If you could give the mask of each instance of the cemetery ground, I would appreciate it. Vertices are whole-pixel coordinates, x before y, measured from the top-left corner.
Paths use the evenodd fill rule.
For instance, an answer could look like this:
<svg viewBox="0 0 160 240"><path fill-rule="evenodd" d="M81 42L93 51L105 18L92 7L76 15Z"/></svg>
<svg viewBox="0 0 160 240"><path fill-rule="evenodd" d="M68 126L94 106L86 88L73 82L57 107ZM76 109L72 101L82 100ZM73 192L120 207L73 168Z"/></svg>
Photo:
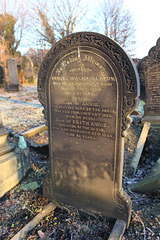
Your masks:
<svg viewBox="0 0 160 240"><path fill-rule="evenodd" d="M30 147L31 161L32 167L25 178L16 186L4 195L0 200L0 239L10 239L38 214L50 201L43 196L42 187L43 189L43 181L47 174L49 166L48 143L47 131L30 138L26 138L27 143ZM129 186L131 183L140 181L150 170L160 156L158 147L150 141L152 138L152 131L157 131L154 129L150 129L140 162L134 179L130 177L129 168L142 128L141 117L134 117L125 141L125 155L123 179L123 188L131 198L133 203L132 210L131 222L128 230L124 232L123 240L140 239L160 239L160 229L159 225L160 213L160 197L159 192L152 194L146 192L141 194L130 191ZM59 240L66 239L107 239L112 229L114 223L105 218L95 216L95 218L83 216L80 215L77 210L72 208L68 209L63 209L58 207L45 217L39 223L34 229L30 231L24 239L55 239ZM9 141L17 141L16 135L37 126L44 124L45 122L42 111L43 109L38 100L36 86L26 86L16 93L7 93L0 89L0 109L2 112L3 125L7 128L13 129L9 137Z"/></svg>

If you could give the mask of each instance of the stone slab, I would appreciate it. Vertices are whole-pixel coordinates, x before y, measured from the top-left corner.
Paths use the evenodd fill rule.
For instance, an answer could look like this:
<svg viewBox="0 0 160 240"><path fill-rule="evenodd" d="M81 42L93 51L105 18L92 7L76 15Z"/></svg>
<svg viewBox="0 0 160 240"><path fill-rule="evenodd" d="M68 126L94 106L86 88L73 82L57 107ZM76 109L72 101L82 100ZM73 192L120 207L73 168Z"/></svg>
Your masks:
<svg viewBox="0 0 160 240"><path fill-rule="evenodd" d="M148 174L145 178L145 179L149 177L155 176L159 176L160 174L160 158L159 158Z"/></svg>
<svg viewBox="0 0 160 240"><path fill-rule="evenodd" d="M159 191L160 189L160 158L159 158L156 163L152 168L150 171L144 178L141 182L137 182L137 183L131 185L130 188L133 191L144 193L148 192L153 193L155 193Z"/></svg>
<svg viewBox="0 0 160 240"><path fill-rule="evenodd" d="M9 130L4 127L3 128L3 124L2 127L0 129L0 146L6 144L7 143L7 139L8 135L11 131L12 130Z"/></svg>
<svg viewBox="0 0 160 240"><path fill-rule="evenodd" d="M120 220L116 220L116 221L109 237L108 240L121 240L123 236L124 232L126 228L126 223L124 221Z"/></svg>
<svg viewBox="0 0 160 240"><path fill-rule="evenodd" d="M6 143L8 144L0 145L0 156L1 156L12 151L13 149L14 151L15 145L16 144L10 144Z"/></svg>
<svg viewBox="0 0 160 240"><path fill-rule="evenodd" d="M32 128L20 134L23 136L26 137L31 137L37 134L38 133L40 133L47 130L49 128L44 124L42 125L41 125L37 127Z"/></svg>
<svg viewBox="0 0 160 240"><path fill-rule="evenodd" d="M151 123L151 126L158 126L159 125L160 127L160 116L144 116L146 117L142 118L141 122L143 123L147 122Z"/></svg>
<svg viewBox="0 0 160 240"><path fill-rule="evenodd" d="M3 135L2 133L1 135L2 131L0 130L1 133L0 133L0 146L1 146L7 143L8 132L7 131L3 132Z"/></svg>
<svg viewBox="0 0 160 240"><path fill-rule="evenodd" d="M131 191L133 191L141 193L158 193L160 190L160 173L159 175L145 178L142 180L144 181L138 182L134 184L129 187Z"/></svg>
<svg viewBox="0 0 160 240"><path fill-rule="evenodd" d="M8 135L11 131L10 129L6 129L3 125L1 119L0 120L0 156L1 156L12 151L15 147L15 144L11 143L8 143Z"/></svg>
<svg viewBox="0 0 160 240"><path fill-rule="evenodd" d="M146 141L147 136L150 128L150 123L146 122L145 122L140 136L139 140L137 144L137 146L134 153L134 156L131 163L131 174L133 177L137 169L139 162L144 146L144 145Z"/></svg>
<svg viewBox="0 0 160 240"><path fill-rule="evenodd" d="M20 151L19 150L15 153L16 152L12 152L2 155L4 156L0 156L0 170L1 174L0 175L0 197L1 197L8 191L12 188L19 183L19 182L25 175L31 166L30 159L29 149L28 148Z"/></svg>

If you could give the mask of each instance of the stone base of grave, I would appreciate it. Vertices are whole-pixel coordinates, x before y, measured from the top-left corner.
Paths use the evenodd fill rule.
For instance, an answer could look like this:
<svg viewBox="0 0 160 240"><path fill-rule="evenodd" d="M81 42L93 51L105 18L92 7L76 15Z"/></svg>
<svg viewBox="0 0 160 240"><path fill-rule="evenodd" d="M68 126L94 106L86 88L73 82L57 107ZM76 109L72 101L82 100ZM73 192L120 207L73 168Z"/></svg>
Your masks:
<svg viewBox="0 0 160 240"><path fill-rule="evenodd" d="M10 131L10 130L7 129L1 125L0 128L0 146L7 143L7 137Z"/></svg>
<svg viewBox="0 0 160 240"><path fill-rule="evenodd" d="M0 156L1 156L12 151L13 149L14 151L15 145L16 144L8 143L7 139L8 135L10 132L11 131L5 128L6 127L1 126L0 131Z"/></svg>
<svg viewBox="0 0 160 240"><path fill-rule="evenodd" d="M5 154L1 156L0 157L0 173L1 171L0 178L0 197L1 197L8 191L20 182L20 181L25 175L31 166L29 150L29 148L25 148L27 149L19 150L21 149L16 149L16 150Z"/></svg>
<svg viewBox="0 0 160 240"><path fill-rule="evenodd" d="M1 146L0 147L0 156L1 156L10 152L14 150L15 146L14 144L9 144L7 143Z"/></svg>
<svg viewBox="0 0 160 240"><path fill-rule="evenodd" d="M19 84L11 84L7 86L9 87L8 88L7 91L10 92L14 92L19 91Z"/></svg>
<svg viewBox="0 0 160 240"><path fill-rule="evenodd" d="M67 188L60 191L60 189L55 184L55 182L50 175L48 175L44 182L43 187L43 195L47 198L54 202L57 206L64 206L68 208L71 206L76 208L79 210L89 214L100 215L108 217L113 219L117 219L125 221L127 229L129 226L131 215L132 203L130 197L121 188L121 191L116 193L112 202L107 202L107 199L103 200L99 199L98 198L93 196L92 198L87 195L88 194L81 193L84 195L82 196L79 194L76 195L75 191L71 191L74 189ZM63 194L63 190L66 191L66 189L67 189L68 193L68 195Z"/></svg>
<svg viewBox="0 0 160 240"><path fill-rule="evenodd" d="M160 116L146 116L144 117L143 117L141 121L142 123L149 122L152 124L150 125L160 125Z"/></svg>

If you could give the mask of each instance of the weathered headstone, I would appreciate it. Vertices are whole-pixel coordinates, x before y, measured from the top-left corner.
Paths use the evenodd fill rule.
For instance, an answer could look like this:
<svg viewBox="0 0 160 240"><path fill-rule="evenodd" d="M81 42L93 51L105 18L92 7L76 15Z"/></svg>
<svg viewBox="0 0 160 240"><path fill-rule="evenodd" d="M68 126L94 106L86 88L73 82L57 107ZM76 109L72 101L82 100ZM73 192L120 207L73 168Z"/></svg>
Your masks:
<svg viewBox="0 0 160 240"><path fill-rule="evenodd" d="M130 219L131 207L131 201L129 196L123 191L122 186L123 157L124 147L124 138L126 130L130 124L130 119L128 116L135 108L137 104L138 79L136 70L130 59L121 47L112 40L102 35L95 33L89 33L85 32L71 35L61 40L54 46L50 50L42 63L39 74L38 87L39 99L44 107L45 116L48 120L50 157L50 174L46 179L44 185L44 195L53 201L61 205L72 206L87 212L96 213L123 220L128 224Z"/></svg>
<svg viewBox="0 0 160 240"><path fill-rule="evenodd" d="M26 55L24 55L23 60L23 64L25 71L24 72L26 80L27 79L31 79L29 78L33 77L33 72L34 64L31 58L32 57L30 57Z"/></svg>
<svg viewBox="0 0 160 240"><path fill-rule="evenodd" d="M5 77L4 73L4 69L2 65L0 65L0 87L4 87L4 75Z"/></svg>
<svg viewBox="0 0 160 240"><path fill-rule="evenodd" d="M19 84L18 73L17 69L16 60L14 59L9 59L7 62L8 67L9 79L9 87L8 85L9 91L19 91Z"/></svg>
<svg viewBox="0 0 160 240"><path fill-rule="evenodd" d="M156 46L152 47L149 52L148 56L144 57L137 66L140 77L140 81L143 81L145 86L145 90L146 100L144 111L145 119L147 121L160 122L160 37L157 41Z"/></svg>
<svg viewBox="0 0 160 240"><path fill-rule="evenodd" d="M139 76L140 86L140 94L139 98L144 101L146 100L146 92L145 87L146 89L145 80L144 74L141 64L141 59L137 65L137 68Z"/></svg>

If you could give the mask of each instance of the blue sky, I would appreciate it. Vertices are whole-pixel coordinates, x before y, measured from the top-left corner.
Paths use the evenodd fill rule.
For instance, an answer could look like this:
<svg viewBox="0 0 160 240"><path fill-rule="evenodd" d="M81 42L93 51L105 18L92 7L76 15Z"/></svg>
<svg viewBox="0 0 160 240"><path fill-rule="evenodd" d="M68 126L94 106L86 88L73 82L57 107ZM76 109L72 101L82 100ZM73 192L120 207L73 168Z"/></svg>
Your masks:
<svg viewBox="0 0 160 240"><path fill-rule="evenodd" d="M135 22L136 30L136 43L135 56L139 58L142 58L148 55L148 51L154 46L156 45L156 41L160 36L160 25L159 27L160 21L159 23L160 15L160 0L124 0L125 2L126 7L129 9L133 16Z"/></svg>
<svg viewBox="0 0 160 240"><path fill-rule="evenodd" d="M154 46L156 45L156 42L160 35L159 17L160 11L160 0L124 0L125 7L130 10L131 14L132 14L136 29L136 34L135 32L136 40L136 44L134 53L135 57L140 58L142 58L148 55L148 51ZM24 49L23 47L19 48L19 50L23 52L21 53L23 54L28 50L25 45ZM94 0L95 4L100 1L100 2L103 0ZM84 31L81 28L80 31Z"/></svg>

